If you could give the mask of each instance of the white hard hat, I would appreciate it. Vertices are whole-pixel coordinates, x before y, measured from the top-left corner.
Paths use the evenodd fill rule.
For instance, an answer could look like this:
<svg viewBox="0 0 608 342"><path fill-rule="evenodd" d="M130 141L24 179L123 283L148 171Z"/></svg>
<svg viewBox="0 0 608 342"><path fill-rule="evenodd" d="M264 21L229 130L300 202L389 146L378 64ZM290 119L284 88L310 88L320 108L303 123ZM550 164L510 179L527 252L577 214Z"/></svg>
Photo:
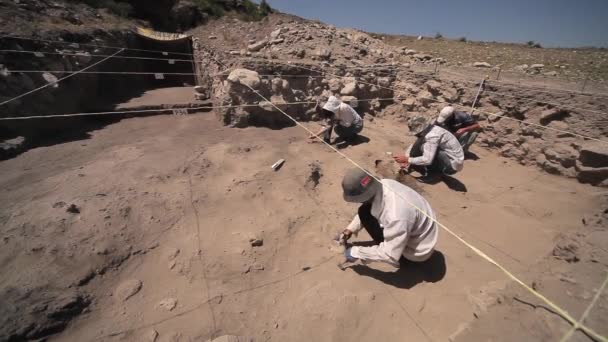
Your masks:
<svg viewBox="0 0 608 342"><path fill-rule="evenodd" d="M439 124L441 124L447 120L454 112L454 108L450 106L446 106L441 110L439 115L436 121Z"/></svg>

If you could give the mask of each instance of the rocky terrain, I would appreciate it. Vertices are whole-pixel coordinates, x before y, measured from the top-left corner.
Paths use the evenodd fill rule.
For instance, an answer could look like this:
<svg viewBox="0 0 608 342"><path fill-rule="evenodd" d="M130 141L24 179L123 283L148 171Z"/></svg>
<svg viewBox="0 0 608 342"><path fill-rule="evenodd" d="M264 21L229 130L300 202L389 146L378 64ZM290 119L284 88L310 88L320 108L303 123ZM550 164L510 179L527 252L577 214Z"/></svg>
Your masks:
<svg viewBox="0 0 608 342"><path fill-rule="evenodd" d="M2 278L0 282L0 340L207 341L328 340L559 340L570 326L491 265L446 233L441 235L439 276L415 269L394 272L377 265L340 271L336 266L341 254L329 242L334 233L348 223L355 208L341 201L340 177L350 165L320 144L306 144L306 134L273 106L277 106L311 129L317 129L318 106L333 94L352 104L365 117L365 141L348 147L344 153L386 177L395 177L393 164L386 162L386 151L398 152L408 145L407 121L418 115L434 117L447 103L469 111L477 94L480 82L444 72L427 72L435 66L456 67L459 62L433 50L351 29L342 29L284 14L273 14L257 22L243 21L238 11L213 20L186 1L170 8L170 21L159 20L162 3L137 24L186 30L193 24L208 23L187 31L201 42L196 54L210 77L214 113L133 118L91 130L88 136L35 148L0 162L0 222ZM455 184L420 185L407 178L402 179L429 198L441 221L578 318L599 289L608 266L606 244L608 157L607 143L574 136L570 132L605 141L608 136L606 116L607 97L550 91L487 80L473 111L485 127ZM1 55L3 68L71 71L90 62L98 49L85 44L151 49L126 30L135 21L78 3L19 1L0 1L3 23L12 15L22 25L6 26L6 33L67 42L67 47L48 42L0 41L2 49L66 51L75 55L38 59ZM186 84L191 89L190 78L157 83L144 77L106 83L93 73L6 107L5 116L32 113L63 113L112 107L146 90ZM59 72L32 78L24 73L1 74L0 97L5 99L61 76ZM181 67L114 60L102 70L179 71ZM608 301L603 293L585 323L605 336ZM2 126L2 134L14 145L24 134L20 126ZM36 10L49 14L36 25L25 25ZM52 121L56 128L79 127L80 122ZM286 165L276 172L269 167L280 158ZM572 340L588 341L579 331ZM118 96L103 97L106 88ZM128 50L133 56L149 56Z"/></svg>

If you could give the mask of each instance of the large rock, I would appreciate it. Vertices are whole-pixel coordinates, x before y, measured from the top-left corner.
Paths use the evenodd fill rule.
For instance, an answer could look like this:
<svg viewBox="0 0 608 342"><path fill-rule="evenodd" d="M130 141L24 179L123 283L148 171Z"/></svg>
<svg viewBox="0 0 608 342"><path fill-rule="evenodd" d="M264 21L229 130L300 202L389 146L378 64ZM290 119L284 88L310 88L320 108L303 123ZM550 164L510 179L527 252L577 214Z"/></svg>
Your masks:
<svg viewBox="0 0 608 342"><path fill-rule="evenodd" d="M599 167L608 167L608 145L601 142L592 141L585 143L581 146L579 160L582 166L598 168Z"/></svg>
<svg viewBox="0 0 608 342"><path fill-rule="evenodd" d="M577 175L577 179L582 183L588 183L594 185L598 185L601 183L605 183L606 180L608 180L608 167L602 167L598 168L588 167L583 166L578 163L576 168L578 172Z"/></svg>
<svg viewBox="0 0 608 342"><path fill-rule="evenodd" d="M340 92L341 95L355 95L355 93L357 89L357 84L356 82L352 82L345 85Z"/></svg>
<svg viewBox="0 0 608 342"><path fill-rule="evenodd" d="M531 69L535 70L539 70L543 68L544 68L544 64L533 64L528 68Z"/></svg>
<svg viewBox="0 0 608 342"><path fill-rule="evenodd" d="M543 152L547 159L553 162L561 164L565 168L573 167L575 165L578 153L575 149L567 145L561 143L557 143L546 149Z"/></svg>
<svg viewBox="0 0 608 342"><path fill-rule="evenodd" d="M540 119L540 123L544 125L546 125L552 121L555 120L560 120L570 115L567 111L557 108L552 108L546 110L541 113Z"/></svg>
<svg viewBox="0 0 608 342"><path fill-rule="evenodd" d="M276 39L280 36L282 32L282 28L280 28L273 31L272 31L270 35L271 39Z"/></svg>
<svg viewBox="0 0 608 342"><path fill-rule="evenodd" d="M331 55L331 50L330 50L326 48L318 48L315 52L315 56L323 60L327 60L330 59Z"/></svg>
<svg viewBox="0 0 608 342"><path fill-rule="evenodd" d="M259 75L256 71L245 69L236 69L230 73L228 77L228 81L236 84L240 84L256 89L259 87L261 81Z"/></svg>
<svg viewBox="0 0 608 342"><path fill-rule="evenodd" d="M434 102L434 98L432 94L428 91L427 90L423 90L418 94L416 98L418 102L421 105L425 107L427 107L432 103Z"/></svg>
<svg viewBox="0 0 608 342"><path fill-rule="evenodd" d="M437 81L433 80L430 80L425 83L427 90L433 94L433 95L437 95L440 93L441 83Z"/></svg>
<svg viewBox="0 0 608 342"><path fill-rule="evenodd" d="M256 43L250 44L248 47L248 51L252 52L256 52L261 50L263 48L268 44L268 42L267 40L263 40Z"/></svg>

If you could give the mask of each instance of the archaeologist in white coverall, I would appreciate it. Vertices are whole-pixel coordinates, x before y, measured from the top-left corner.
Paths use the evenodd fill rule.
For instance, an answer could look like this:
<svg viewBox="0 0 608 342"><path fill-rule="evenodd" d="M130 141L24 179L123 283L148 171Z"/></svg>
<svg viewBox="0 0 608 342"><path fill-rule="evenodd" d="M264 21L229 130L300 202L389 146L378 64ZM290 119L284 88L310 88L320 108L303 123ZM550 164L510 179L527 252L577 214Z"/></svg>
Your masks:
<svg viewBox="0 0 608 342"><path fill-rule="evenodd" d="M342 183L344 199L348 202L361 203L357 214L342 234L346 240L363 229L367 231L377 245L370 247L362 247L356 246L346 249L345 254L348 261L353 262L358 259L365 262L378 261L387 263L399 268L401 258L416 262L422 262L428 260L434 252L438 237L438 230L434 221L435 215L429 204L422 196L412 189L394 180L384 179L379 182L360 169L350 169L344 177ZM425 212L426 216L415 207Z"/></svg>
<svg viewBox="0 0 608 342"><path fill-rule="evenodd" d="M330 96L324 107L323 105L321 116L327 120L327 125L322 128L315 134L310 136L311 139L315 139L323 134L323 140L330 144L331 135L333 128L341 140L349 142L354 140L363 128L363 120L355 110L349 105L343 102L334 96Z"/></svg>
<svg viewBox="0 0 608 342"><path fill-rule="evenodd" d="M409 148L404 155L394 155L394 159L404 169L412 168L420 173L424 176L431 176L432 174L447 175L452 175L462 170L464 165L464 151L458 139L450 132L426 118L421 116L418 116L411 119L408 124L411 134L418 138Z"/></svg>

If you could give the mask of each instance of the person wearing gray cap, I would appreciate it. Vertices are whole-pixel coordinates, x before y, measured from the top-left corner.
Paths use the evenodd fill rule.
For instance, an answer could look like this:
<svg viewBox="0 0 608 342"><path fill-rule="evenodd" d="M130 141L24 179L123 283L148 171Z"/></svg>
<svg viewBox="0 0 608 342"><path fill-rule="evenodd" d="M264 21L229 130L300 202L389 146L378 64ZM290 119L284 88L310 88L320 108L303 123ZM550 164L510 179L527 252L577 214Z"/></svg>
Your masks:
<svg viewBox="0 0 608 342"><path fill-rule="evenodd" d="M377 245L369 247L354 246L345 250L345 258L352 263L358 259L367 262L380 261L399 268L401 257L414 262L422 262L428 260L434 252L438 237L438 230L435 221L435 214L429 204L422 196L412 189L396 181L389 179L383 179L379 181L369 175L366 171L356 168L348 171L342 180L343 195L346 202L361 203L357 214L349 225L342 233L346 241L363 229L367 231Z"/></svg>

